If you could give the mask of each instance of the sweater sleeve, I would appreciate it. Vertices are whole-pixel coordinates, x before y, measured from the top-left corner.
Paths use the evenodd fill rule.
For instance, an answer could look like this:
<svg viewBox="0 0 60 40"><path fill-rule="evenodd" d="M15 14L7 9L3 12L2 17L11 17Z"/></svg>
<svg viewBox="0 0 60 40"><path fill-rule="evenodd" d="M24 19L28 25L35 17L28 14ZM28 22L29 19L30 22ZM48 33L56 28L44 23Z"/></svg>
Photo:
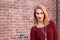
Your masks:
<svg viewBox="0 0 60 40"><path fill-rule="evenodd" d="M57 29L56 24L53 20L51 24L52 24L52 26L54 33L54 40L58 40L58 33Z"/></svg>
<svg viewBox="0 0 60 40"><path fill-rule="evenodd" d="M30 40L36 40L35 37L35 31L33 29L32 27L30 35Z"/></svg>

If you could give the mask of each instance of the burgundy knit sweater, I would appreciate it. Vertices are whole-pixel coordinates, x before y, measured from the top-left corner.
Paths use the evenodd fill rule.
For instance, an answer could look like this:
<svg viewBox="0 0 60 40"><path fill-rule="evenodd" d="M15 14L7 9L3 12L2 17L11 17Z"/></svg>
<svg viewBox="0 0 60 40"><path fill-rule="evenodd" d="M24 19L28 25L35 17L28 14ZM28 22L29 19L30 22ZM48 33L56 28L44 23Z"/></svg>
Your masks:
<svg viewBox="0 0 60 40"><path fill-rule="evenodd" d="M49 23L46 27L47 35L47 40L58 40L58 35L56 25L54 21L52 20L49 21L50 25ZM31 28L30 39L31 40L45 40L45 36L42 30L40 29L42 28L38 28L34 26Z"/></svg>

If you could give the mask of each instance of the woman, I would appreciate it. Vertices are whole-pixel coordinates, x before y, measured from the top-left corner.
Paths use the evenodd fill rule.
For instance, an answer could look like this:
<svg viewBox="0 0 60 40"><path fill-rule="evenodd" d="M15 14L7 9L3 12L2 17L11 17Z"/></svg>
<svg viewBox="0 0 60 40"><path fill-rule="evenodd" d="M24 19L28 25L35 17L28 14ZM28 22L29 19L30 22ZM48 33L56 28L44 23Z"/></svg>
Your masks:
<svg viewBox="0 0 60 40"><path fill-rule="evenodd" d="M30 38L30 40L58 40L58 37L56 25L54 21L49 19L48 14L47 16L47 12L44 6L40 4L40 5L37 6L34 10L34 25L31 29Z"/></svg>

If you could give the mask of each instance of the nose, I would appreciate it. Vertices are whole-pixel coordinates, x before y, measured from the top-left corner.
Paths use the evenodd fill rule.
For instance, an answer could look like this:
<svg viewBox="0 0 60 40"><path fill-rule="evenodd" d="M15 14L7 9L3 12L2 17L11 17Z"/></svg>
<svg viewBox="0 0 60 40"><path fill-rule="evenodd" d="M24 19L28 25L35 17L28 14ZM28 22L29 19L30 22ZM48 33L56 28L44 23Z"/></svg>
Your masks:
<svg viewBox="0 0 60 40"><path fill-rule="evenodd" d="M43 15L39 14L39 18L40 17Z"/></svg>

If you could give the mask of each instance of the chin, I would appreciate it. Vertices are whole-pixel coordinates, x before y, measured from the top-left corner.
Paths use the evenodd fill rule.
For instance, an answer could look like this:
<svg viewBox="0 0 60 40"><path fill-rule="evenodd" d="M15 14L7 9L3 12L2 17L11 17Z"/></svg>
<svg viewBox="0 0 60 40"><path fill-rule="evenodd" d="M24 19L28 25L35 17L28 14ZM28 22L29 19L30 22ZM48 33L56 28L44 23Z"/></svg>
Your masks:
<svg viewBox="0 0 60 40"><path fill-rule="evenodd" d="M39 19L39 21L44 21L41 19Z"/></svg>

